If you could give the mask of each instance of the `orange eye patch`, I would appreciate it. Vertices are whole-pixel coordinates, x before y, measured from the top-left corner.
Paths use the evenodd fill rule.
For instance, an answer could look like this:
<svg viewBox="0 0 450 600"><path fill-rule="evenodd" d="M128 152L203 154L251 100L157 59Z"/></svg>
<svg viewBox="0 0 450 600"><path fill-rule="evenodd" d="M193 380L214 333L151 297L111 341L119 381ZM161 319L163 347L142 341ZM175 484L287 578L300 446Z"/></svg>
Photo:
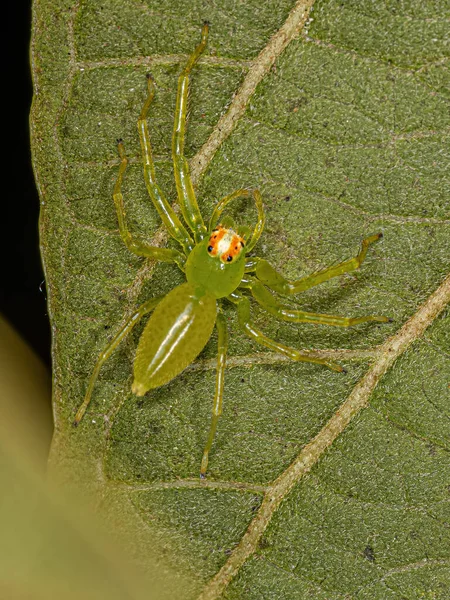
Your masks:
<svg viewBox="0 0 450 600"><path fill-rule="evenodd" d="M219 225L212 233L209 240L208 251L212 256L219 255L222 262L232 262L241 252L245 245L244 241L234 230L225 228Z"/></svg>

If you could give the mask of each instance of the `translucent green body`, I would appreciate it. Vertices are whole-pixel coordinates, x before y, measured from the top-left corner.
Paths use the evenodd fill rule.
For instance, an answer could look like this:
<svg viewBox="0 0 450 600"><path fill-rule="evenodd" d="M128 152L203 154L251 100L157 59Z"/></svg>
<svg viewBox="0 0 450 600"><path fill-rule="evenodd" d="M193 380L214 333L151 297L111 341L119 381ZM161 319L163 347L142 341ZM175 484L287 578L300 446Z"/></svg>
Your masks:
<svg viewBox="0 0 450 600"><path fill-rule="evenodd" d="M194 248L188 257L185 267L185 273L188 282L197 287L209 292L216 298L222 298L227 296L237 289L240 284L244 274L245 268L245 253L241 252L239 256L229 263L224 262L218 257L212 256L208 253L207 248L210 240L206 238Z"/></svg>
<svg viewBox="0 0 450 600"><path fill-rule="evenodd" d="M195 359L211 336L216 319L217 312L216 301L213 295L202 289L196 288L189 283L185 283L173 289L157 306L146 326L141 336L134 363L134 381L132 389L136 395L142 396L149 390L160 386L170 381L182 371Z"/></svg>
<svg viewBox="0 0 450 600"><path fill-rule="evenodd" d="M149 259L177 264L186 276L187 282L175 288L165 296L150 298L129 315L98 358L88 384L84 400L78 409L73 424L78 425L88 407L102 365L143 316L153 312L140 338L134 363L133 393L140 396L171 381L195 359L208 341L215 326L217 330L217 371L211 423L201 462L200 477L206 477L209 457L222 407L228 336L226 321L221 311L222 302L227 301L235 305L240 330L255 342L292 360L320 364L338 372L345 371L341 366L311 351L303 351L287 346L268 337L252 323L250 299L255 300L264 311L283 321L347 327L371 321L385 323L391 320L383 316L348 317L308 312L287 305L275 295L288 296L297 294L332 278L358 269L365 258L369 246L381 238L381 233L364 238L357 256L294 281L288 281L265 260L249 256L263 232L265 219L261 193L257 190L239 189L218 201L207 226L200 212L189 172L189 165L184 153L189 78L191 70L206 47L209 25L204 23L201 40L179 76L172 144L172 154L176 187L182 218L178 216L157 183L147 122L147 114L155 94L155 87L152 77L148 75L148 94L137 123L143 158L144 178L149 195L169 234L180 245L178 250L153 246L144 239L130 232L126 224L124 204L121 188L123 176L128 163L122 141L118 146L121 161L113 195L121 238L129 250L135 254ZM221 220L222 212L234 199L253 196L258 216L253 232L246 225L238 231L228 218Z"/></svg>
<svg viewBox="0 0 450 600"><path fill-rule="evenodd" d="M243 277L245 268L245 255L243 251L236 259L229 263L223 262L218 256L211 256L208 252L209 239L205 238L201 243L196 246L189 255L186 262L186 277L188 282L175 288L157 305L142 334L138 347L134 364L134 382L131 390L140 397L150 390L169 382L185 369L197 356L205 346L211 335L216 319L217 312L216 299L227 296L237 289Z"/></svg>

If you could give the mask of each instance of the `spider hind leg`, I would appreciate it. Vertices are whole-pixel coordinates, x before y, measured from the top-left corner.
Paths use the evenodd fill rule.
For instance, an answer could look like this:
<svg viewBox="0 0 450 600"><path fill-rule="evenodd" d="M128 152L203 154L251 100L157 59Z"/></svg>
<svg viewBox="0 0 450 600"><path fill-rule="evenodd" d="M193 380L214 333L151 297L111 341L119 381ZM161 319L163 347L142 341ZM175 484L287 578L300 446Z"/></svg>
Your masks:
<svg viewBox="0 0 450 600"><path fill-rule="evenodd" d="M223 391L227 349L228 343L228 336L225 318L220 312L217 317L216 324L218 332L218 349L216 379L215 392L210 429L207 441L205 446L201 463L200 478L205 478L209 459L209 455L213 442L219 418L222 413L222 409Z"/></svg>
<svg viewBox="0 0 450 600"><path fill-rule="evenodd" d="M250 299L239 292L234 292L227 298L237 305L238 319L239 325L242 331L252 339L258 343L295 361L302 362L309 362L323 365L337 372L345 372L345 369L340 365L331 361L321 358L315 352L300 351L294 348L286 346L268 337L255 327L251 321L250 314Z"/></svg>
<svg viewBox="0 0 450 600"><path fill-rule="evenodd" d="M90 403L93 390L102 366L121 342L139 322L142 317L153 310L164 296L157 296L142 304L129 318L112 340L104 349L97 359L94 369L91 375L86 393L83 402L78 409L73 423L74 427L78 426L86 411Z"/></svg>

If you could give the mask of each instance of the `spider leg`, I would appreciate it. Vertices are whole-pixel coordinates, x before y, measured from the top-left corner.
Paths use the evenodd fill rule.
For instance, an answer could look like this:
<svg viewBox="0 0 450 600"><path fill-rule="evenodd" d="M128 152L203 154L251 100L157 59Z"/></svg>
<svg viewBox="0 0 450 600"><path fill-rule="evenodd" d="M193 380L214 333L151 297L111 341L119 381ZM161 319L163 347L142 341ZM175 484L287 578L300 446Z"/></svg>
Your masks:
<svg viewBox="0 0 450 600"><path fill-rule="evenodd" d="M228 336L225 318L220 312L217 317L216 325L218 332L218 352L216 378L215 393L213 405L211 424L208 438L205 446L201 463L200 477L205 479L208 463L209 453L211 449L215 435L216 430L219 417L222 413L222 407L224 380L226 360L226 355L228 343Z"/></svg>
<svg viewBox="0 0 450 600"><path fill-rule="evenodd" d="M219 220L222 213L226 206L232 201L240 197L248 197L252 194L255 202L258 214L257 222L250 240L246 245L246 252L251 251L257 242L263 231L265 221L265 217L261 194L257 189L252 191L245 189L239 189L231 194L226 196L219 201L214 210L209 223L209 231L211 232Z"/></svg>
<svg viewBox="0 0 450 600"><path fill-rule="evenodd" d="M190 175L188 162L184 155L184 149L188 98L189 78L190 73L206 46L209 26L206 22L202 27L201 41L192 54L178 80L178 84L175 115L172 143L172 153L174 168L174 173L178 196L182 213L185 221L194 234L196 244L206 236L206 229L199 209Z"/></svg>
<svg viewBox="0 0 450 600"><path fill-rule="evenodd" d="M295 361L308 362L322 364L335 371L344 372L344 368L333 362L320 358L312 352L302 352L296 349L284 345L267 337L253 325L250 319L250 299L237 291L226 297L231 301L237 305L238 319L239 325L243 332L256 342L289 358Z"/></svg>
<svg viewBox="0 0 450 600"><path fill-rule="evenodd" d="M139 237L130 233L125 221L125 211L123 197L121 190L123 175L126 169L128 161L126 157L123 143L120 141L118 145L119 154L121 158L118 177L114 188L113 197L116 209L120 234L124 243L130 251L138 255L164 262L175 262L183 270L185 259L183 255L177 250L152 246L147 243Z"/></svg>
<svg viewBox="0 0 450 600"><path fill-rule="evenodd" d="M153 203L169 233L183 248L187 256L193 248L193 240L184 226L173 210L156 181L155 171L152 153L150 138L147 121L147 115L155 94L155 85L150 75L147 76L148 86L148 95L140 114L137 124L144 163L144 178L148 192Z"/></svg>
<svg viewBox="0 0 450 600"><path fill-rule="evenodd" d="M266 260L255 258L249 259L246 263L246 272L255 272L257 279L273 290L283 295L292 295L306 290L339 275L358 269L364 260L369 246L377 241L382 237L382 233L378 233L363 240L360 251L356 257L342 262L295 281L290 281L285 278L272 267Z"/></svg>
<svg viewBox="0 0 450 600"><path fill-rule="evenodd" d="M320 324L342 327L347 327L366 322L373 321L385 323L391 321L390 318L382 316L365 316L353 318L324 314L307 312L291 308L280 303L263 284L255 280L247 282L243 280L244 285L250 289L255 300L268 312L278 318L288 322Z"/></svg>
<svg viewBox="0 0 450 600"><path fill-rule="evenodd" d="M115 336L102 352L98 358L91 376L89 382L85 397L76 414L73 425L77 426L83 417L88 406L91 400L92 392L102 366L121 342L140 320L146 314L152 311L162 299L164 296L160 295L145 302L135 311Z"/></svg>

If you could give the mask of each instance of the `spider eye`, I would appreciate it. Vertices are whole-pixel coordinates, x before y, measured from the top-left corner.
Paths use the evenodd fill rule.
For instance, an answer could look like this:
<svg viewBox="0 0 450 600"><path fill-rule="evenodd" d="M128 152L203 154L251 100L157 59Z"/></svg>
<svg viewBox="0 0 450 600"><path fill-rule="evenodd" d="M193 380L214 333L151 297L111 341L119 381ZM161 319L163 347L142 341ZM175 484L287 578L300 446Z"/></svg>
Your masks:
<svg viewBox="0 0 450 600"><path fill-rule="evenodd" d="M208 246L207 250L209 251L207 252L212 252L213 248L213 246L209 245L211 246Z"/></svg>
<svg viewBox="0 0 450 600"><path fill-rule="evenodd" d="M233 259L234 258L230 255L228 255L227 258L227 262L231 262Z"/></svg>

